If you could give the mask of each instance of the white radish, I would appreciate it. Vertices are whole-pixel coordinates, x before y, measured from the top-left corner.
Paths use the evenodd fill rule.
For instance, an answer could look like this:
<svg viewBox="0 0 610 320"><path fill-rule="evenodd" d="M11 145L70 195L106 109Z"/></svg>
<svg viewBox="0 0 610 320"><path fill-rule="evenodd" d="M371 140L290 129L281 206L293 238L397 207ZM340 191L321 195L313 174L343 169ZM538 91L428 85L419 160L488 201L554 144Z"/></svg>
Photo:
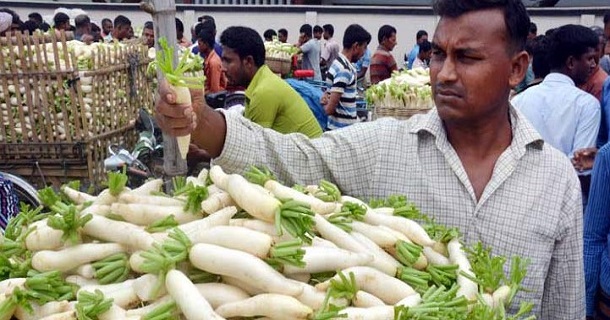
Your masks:
<svg viewBox="0 0 610 320"><path fill-rule="evenodd" d="M115 242L130 247L131 250L147 250L151 248L154 242L153 238L149 233L135 225L127 222L119 221L106 218L102 216L93 215L91 220L83 226L83 232L92 237L101 240Z"/></svg>
<svg viewBox="0 0 610 320"><path fill-rule="evenodd" d="M492 296L493 300L493 307L496 308L502 306L506 307L509 302L511 292L511 288L510 287L506 285L502 285L497 289L493 292Z"/></svg>
<svg viewBox="0 0 610 320"><path fill-rule="evenodd" d="M93 204L83 209L80 214L82 216L89 214L102 216L106 216L110 214L111 213L110 209L110 205L97 205Z"/></svg>
<svg viewBox="0 0 610 320"><path fill-rule="evenodd" d="M422 246L434 246L435 241L431 239L423 227L416 222L412 220L397 216L389 216L376 213L368 210L364 218L367 223L374 225L384 225L405 234L410 240Z"/></svg>
<svg viewBox="0 0 610 320"><path fill-rule="evenodd" d="M133 307L139 303L140 301L133 286L135 280L131 279L120 283L104 285L100 285L84 286L79 289L78 292L87 291L85 292L95 293L96 290L100 290L106 298L113 298L113 303L123 308L128 309Z"/></svg>
<svg viewBox="0 0 610 320"><path fill-rule="evenodd" d="M327 221L324 217L318 214L314 214L314 220L316 224L316 228L323 238L332 242L341 248L354 252L363 253L367 253L367 249L361 244L346 232L340 228Z"/></svg>
<svg viewBox="0 0 610 320"><path fill-rule="evenodd" d="M157 196L149 195L150 196L139 195L131 192L127 192L121 194L118 199L120 203L142 204L162 206L174 206L178 207L186 205L184 201L173 198L161 196Z"/></svg>
<svg viewBox="0 0 610 320"><path fill-rule="evenodd" d="M301 283L308 283L311 279L311 275L308 273L293 273L289 274L284 272L285 276L290 279L297 281Z"/></svg>
<svg viewBox="0 0 610 320"><path fill-rule="evenodd" d="M265 293L264 291L236 278L228 276L222 276L222 278L223 282L229 285L234 286L245 291L245 292L251 296L254 296L260 294Z"/></svg>
<svg viewBox="0 0 610 320"><path fill-rule="evenodd" d="M71 311L67 311L50 315L46 316L42 318L39 318L39 320L77 320L76 315L74 310L69 310Z"/></svg>
<svg viewBox="0 0 610 320"><path fill-rule="evenodd" d="M191 101L190 91L188 87L175 86L169 85L174 90L175 94L176 102L177 104L181 104L190 105ZM176 137L177 142L179 151L182 159L186 159L189 148L191 138L190 134L184 136Z"/></svg>
<svg viewBox="0 0 610 320"><path fill-rule="evenodd" d="M193 234L189 237L193 244L200 243L204 243L216 245L249 253L259 258L267 258L273 245L273 241L272 237L264 233L248 229L248 228L233 226L218 226ZM240 241L237 239L243 239L246 241Z"/></svg>
<svg viewBox="0 0 610 320"><path fill-rule="evenodd" d="M66 282L74 284L80 287L87 286L92 286L99 285L97 279L89 279L79 275L70 275L66 277Z"/></svg>
<svg viewBox="0 0 610 320"><path fill-rule="evenodd" d="M225 192L226 190L237 205L253 216L264 221L273 222L275 218L275 211L281 206L281 202L271 195L265 192L265 189L261 190L260 186L248 182L242 175L232 174L227 177Z"/></svg>
<svg viewBox="0 0 610 320"><path fill-rule="evenodd" d="M358 292L357 290L355 297L353 301L353 307L366 308L380 306L385 306L385 304L382 300L371 294L361 290L359 290Z"/></svg>
<svg viewBox="0 0 610 320"><path fill-rule="evenodd" d="M77 275L79 275L87 279L93 279L95 276L95 268L90 264L83 264L75 269L74 272Z"/></svg>
<svg viewBox="0 0 610 320"><path fill-rule="evenodd" d="M416 293L412 287L398 279L387 275L371 267L354 267L342 270L342 272L345 276L349 276L350 273L353 273L355 278L356 283L359 289L372 294L379 298L387 304L393 305L408 296ZM317 285L315 287L322 290L326 290L330 284L330 279ZM336 281L340 280L339 274L333 277Z"/></svg>
<svg viewBox="0 0 610 320"><path fill-rule="evenodd" d="M125 319L126 317L126 310L115 304L113 304L110 308L110 309L103 313L98 316L98 320L108 320Z"/></svg>
<svg viewBox="0 0 610 320"><path fill-rule="evenodd" d="M458 265L458 269L457 282L460 287L457 292L456 296L464 296L467 300L471 301L475 300L478 292L478 287L476 283L461 274L463 272L474 278L475 276L471 269L471 265L462 249L462 244L460 243L458 238L454 238L446 245L449 252L449 258L451 262Z"/></svg>
<svg viewBox="0 0 610 320"><path fill-rule="evenodd" d="M247 292L240 288L235 286L222 283L203 283L201 284L195 284L196 287L200 294L209 302L211 306L215 309L222 305L227 303L231 303L244 300L250 298L250 296Z"/></svg>
<svg viewBox="0 0 610 320"><path fill-rule="evenodd" d="M129 317L141 317L149 313L159 306L174 300L168 295L166 295L142 307L133 309L130 309L126 311L126 316Z"/></svg>
<svg viewBox="0 0 610 320"><path fill-rule="evenodd" d="M154 192L160 192L163 185L163 180L161 179L155 179L148 181L139 187L130 191L129 193L139 195L149 195Z"/></svg>
<svg viewBox="0 0 610 320"><path fill-rule="evenodd" d="M213 183L219 188L226 191L228 179L228 174L226 174L220 166L215 165L210 168L210 169L208 174Z"/></svg>
<svg viewBox="0 0 610 320"><path fill-rule="evenodd" d="M369 225L369 224L358 221L351 222L352 230L360 233L364 235L375 243L379 246L384 249L393 247L399 239L393 234L386 231L378 226Z"/></svg>
<svg viewBox="0 0 610 320"><path fill-rule="evenodd" d="M311 246L316 247L336 248L338 248L339 247L332 242L317 236L315 236L312 240Z"/></svg>
<svg viewBox="0 0 610 320"><path fill-rule="evenodd" d="M232 226L237 226L246 228L257 231L262 232L273 237L278 237L277 230L273 224L268 222L256 219L230 219L232 220L228 223Z"/></svg>
<svg viewBox="0 0 610 320"><path fill-rule="evenodd" d="M239 317L266 316L270 318L281 319L305 319L314 312L311 308L303 304L293 297L276 294L261 294L241 301L224 304L216 309L217 314L226 318Z"/></svg>
<svg viewBox="0 0 610 320"><path fill-rule="evenodd" d="M430 264L443 266L450 265L451 263L449 259L441 254L437 252L433 249L429 247L424 247L422 252L425 256Z"/></svg>
<svg viewBox="0 0 610 320"><path fill-rule="evenodd" d="M233 207L226 207L202 219L196 220L188 223L182 224L177 227L182 231L190 238L195 236L199 233L210 228L223 225L229 225L229 222L233 216L237 213L237 208Z"/></svg>
<svg viewBox="0 0 610 320"><path fill-rule="evenodd" d="M250 254L240 251L207 244L196 244L191 249L189 255L192 264L196 267L200 269L211 273L233 277L241 280L255 287L270 293L275 293L296 296L302 292L302 286L293 283L263 261Z"/></svg>
<svg viewBox="0 0 610 320"><path fill-rule="evenodd" d="M172 215L173 215L175 220L180 224L194 221L202 218L201 213L195 214L185 212L182 206L161 206L146 204L136 204L114 203L111 206L111 211L125 219L128 222L138 225L146 226Z"/></svg>
<svg viewBox="0 0 610 320"><path fill-rule="evenodd" d="M373 256L365 253L356 253L346 250L337 248L315 247L303 247L305 254L303 258L305 265L303 268L287 264L284 265L283 273L287 274L304 273L316 273L332 271L344 269L350 267L370 264L373 260Z"/></svg>
<svg viewBox="0 0 610 320"><path fill-rule="evenodd" d="M412 307L416 306L420 304L422 300L421 295L418 293L411 295L406 297L397 303L396 302L396 306Z"/></svg>
<svg viewBox="0 0 610 320"><path fill-rule="evenodd" d="M349 307L344 309L339 312L339 315L347 315L342 319L355 320L383 320L394 319L394 306L377 306L375 307L365 308L361 308Z"/></svg>
<svg viewBox="0 0 610 320"><path fill-rule="evenodd" d="M209 214L221 209L225 207L234 206L236 205L232 198L228 193L224 191L220 191L209 195L209 197L201 202L201 207L204 212Z"/></svg>
<svg viewBox="0 0 610 320"><path fill-rule="evenodd" d="M114 243L88 243L86 244L81 244L58 251L43 250L35 253L32 258L32 267L37 270L42 272L55 270L63 272L73 269L83 264L103 259L113 254L127 251L126 247L122 245Z"/></svg>
<svg viewBox="0 0 610 320"><path fill-rule="evenodd" d="M188 278L188 277L178 270L170 270L167 274L165 282L166 289L171 297L173 298L187 320L205 320L224 319L214 311L209 303L199 292L197 288Z"/></svg>
<svg viewBox="0 0 610 320"><path fill-rule="evenodd" d="M305 194L292 188L285 186L279 182L274 180L269 180L264 184L264 188L271 191L274 196L279 199L293 199L293 200L308 204L311 208L313 212L324 215L334 212L336 204L332 202L325 202L317 198L310 195Z"/></svg>
<svg viewBox="0 0 610 320"><path fill-rule="evenodd" d="M492 308L494 308L494 302L493 297L491 294L487 293L481 293L481 300L488 306Z"/></svg>
<svg viewBox="0 0 610 320"><path fill-rule="evenodd" d="M80 191L73 189L66 185L63 185L61 188L62 193L66 195L73 203L78 204L83 204L87 202L92 202L96 200L96 197Z"/></svg>
<svg viewBox="0 0 610 320"><path fill-rule="evenodd" d="M16 309L14 316L18 319L21 320L37 320L45 317L51 315L68 311L70 311L70 303L64 300L62 301L53 301L40 305L36 303L31 303L32 308L33 312L27 311L20 306Z"/></svg>
<svg viewBox="0 0 610 320"><path fill-rule="evenodd" d="M8 295L12 293L15 288L22 288L26 282L26 278L10 278L0 282L0 294L3 294Z"/></svg>
<svg viewBox="0 0 610 320"><path fill-rule="evenodd" d="M25 239L25 245L28 250L33 251L48 250L52 250L60 248L63 246L64 242L62 239L63 231L51 228L47 224L47 219L34 222L29 226L34 229L34 230L27 235Z"/></svg>
<svg viewBox="0 0 610 320"><path fill-rule="evenodd" d="M141 256L141 253L145 251L136 251L131 254L129 258L129 262L130 268L135 272L140 273L144 273L146 272L142 269L142 265L145 263L146 259L145 258Z"/></svg>
<svg viewBox="0 0 610 320"><path fill-rule="evenodd" d="M394 208L390 207L381 207L379 208L375 208L372 210L376 213L386 215L393 215L395 210Z"/></svg>
<svg viewBox="0 0 610 320"><path fill-rule="evenodd" d="M402 266L396 259L382 249L376 244L371 240L365 236L357 232L352 232L351 235L355 239L368 249L370 253L375 257L368 265L375 268L380 271L390 276L396 276L398 268Z"/></svg>
<svg viewBox="0 0 610 320"><path fill-rule="evenodd" d="M149 274L145 274L134 280L133 284L133 288L140 301L147 302L154 300L158 297L166 294L165 287L163 286L156 292L155 292L159 277L157 275Z"/></svg>
<svg viewBox="0 0 610 320"><path fill-rule="evenodd" d="M204 168L199 172L199 173L196 178L200 181L205 184L207 180L209 173L208 169Z"/></svg>

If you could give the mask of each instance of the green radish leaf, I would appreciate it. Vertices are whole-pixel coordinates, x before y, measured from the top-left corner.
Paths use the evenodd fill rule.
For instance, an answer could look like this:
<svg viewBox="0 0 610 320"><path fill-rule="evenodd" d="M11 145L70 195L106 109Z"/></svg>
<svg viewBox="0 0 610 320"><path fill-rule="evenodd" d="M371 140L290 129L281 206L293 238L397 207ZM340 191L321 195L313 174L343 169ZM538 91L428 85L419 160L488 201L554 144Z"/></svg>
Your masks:
<svg viewBox="0 0 610 320"><path fill-rule="evenodd" d="M279 243L273 246L270 251L269 258L265 259L265 261L277 270L281 270L285 264L296 266L302 268L304 268L306 264L303 260L306 251L302 249L303 241L299 239Z"/></svg>
<svg viewBox="0 0 610 320"><path fill-rule="evenodd" d="M123 172L108 172L108 188L111 195L116 197L117 196L123 191L125 187L128 180L128 176L126 174L124 168Z"/></svg>
<svg viewBox="0 0 610 320"><path fill-rule="evenodd" d="M146 227L145 230L150 233L162 232L167 230L178 226L179 225L177 221L175 220L174 215L171 215L166 217L153 222L153 223Z"/></svg>
<svg viewBox="0 0 610 320"><path fill-rule="evenodd" d="M179 313L176 302L173 299L167 302L160 305L156 307L148 313L142 316L141 320L162 320L179 319Z"/></svg>
<svg viewBox="0 0 610 320"><path fill-rule="evenodd" d="M338 187L334 184L328 181L323 179L321 180L319 186L319 190L313 195L323 201L328 202L335 202L339 201L341 197L341 193Z"/></svg>
<svg viewBox="0 0 610 320"><path fill-rule="evenodd" d="M41 201L41 202L45 207L50 208L56 204L58 202L62 200L61 196L54 191L52 187L45 187L45 188L38 191L38 196Z"/></svg>
<svg viewBox="0 0 610 320"><path fill-rule="evenodd" d="M103 293L99 290L95 290L95 293L92 293L84 291L79 293L76 305L76 315L78 320L94 320L98 318L98 316L109 310L112 306L114 300L111 298L106 299Z"/></svg>
<svg viewBox="0 0 610 320"><path fill-rule="evenodd" d="M70 205L62 211L60 215L48 216L47 225L52 228L63 232L62 241L72 244L80 243L81 239L80 234L81 228L92 219L92 214L81 216L74 205Z"/></svg>
<svg viewBox="0 0 610 320"><path fill-rule="evenodd" d="M260 186L264 186L267 181L272 180L276 180L276 179L272 172L268 168L264 167L257 167L252 165L245 173L244 176L249 182L260 185Z"/></svg>

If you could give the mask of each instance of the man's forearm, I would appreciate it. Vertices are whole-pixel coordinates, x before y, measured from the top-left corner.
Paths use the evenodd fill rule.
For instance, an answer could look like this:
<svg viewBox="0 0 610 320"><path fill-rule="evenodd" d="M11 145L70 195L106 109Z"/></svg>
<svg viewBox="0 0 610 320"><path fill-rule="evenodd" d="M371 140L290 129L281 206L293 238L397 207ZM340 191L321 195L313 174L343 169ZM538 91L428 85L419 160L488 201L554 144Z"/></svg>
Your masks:
<svg viewBox="0 0 610 320"><path fill-rule="evenodd" d="M197 126L192 133L191 138L193 143L195 143L198 147L207 151L212 158L218 157L221 153L223 149L227 130L226 122L223 113L218 112L207 106L202 106L197 111Z"/></svg>

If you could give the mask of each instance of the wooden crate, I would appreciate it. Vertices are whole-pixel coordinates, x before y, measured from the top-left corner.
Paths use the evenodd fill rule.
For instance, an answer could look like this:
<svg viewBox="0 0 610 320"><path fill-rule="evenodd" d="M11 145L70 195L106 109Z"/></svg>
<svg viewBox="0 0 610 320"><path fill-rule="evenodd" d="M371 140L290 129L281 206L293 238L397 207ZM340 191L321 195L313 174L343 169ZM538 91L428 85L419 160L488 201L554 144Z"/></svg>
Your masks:
<svg viewBox="0 0 610 320"><path fill-rule="evenodd" d="M0 169L22 175L39 186L46 184L58 185L68 180L79 179L98 188L105 175L103 168L103 159L108 155L107 150L110 143L119 143L129 149L135 145L136 135L133 127L139 108L152 104L153 96L146 77L146 69L150 60L147 56L147 48L139 45L112 48L99 49L92 56L92 63L86 69L78 66L77 58L68 48L65 34L61 33L57 39L54 34L49 36L17 34L11 41L7 41L1 46L0 62Z"/></svg>

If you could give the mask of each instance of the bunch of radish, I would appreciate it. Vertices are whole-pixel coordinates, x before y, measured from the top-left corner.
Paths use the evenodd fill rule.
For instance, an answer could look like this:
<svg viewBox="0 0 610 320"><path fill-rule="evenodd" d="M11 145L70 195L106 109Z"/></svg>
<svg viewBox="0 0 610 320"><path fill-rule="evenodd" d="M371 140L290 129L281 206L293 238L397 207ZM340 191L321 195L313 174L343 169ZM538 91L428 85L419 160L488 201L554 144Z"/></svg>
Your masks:
<svg viewBox="0 0 610 320"><path fill-rule="evenodd" d="M286 187L266 169L253 167L243 176L225 173L220 167L215 166L194 177L174 180L172 194L162 193L162 180L151 180L133 191L125 188L127 177L119 173L109 173L108 188L96 196L79 191L78 182L62 186L60 194L47 187L39 192L45 208L22 208L22 212L10 221L0 246L0 319L248 319L252 317L270 319L525 319L534 305L522 301L517 314L508 317L506 313L526 274L527 261L513 258L509 276L502 271L507 258L492 256L490 249L478 244L470 248L462 247L457 230L439 225L419 212L404 196L392 196L387 199L370 199L369 203L343 195L332 182L321 181L319 185Z"/></svg>
<svg viewBox="0 0 610 320"><path fill-rule="evenodd" d="M429 70L418 68L416 69L401 71L395 71L390 78L369 87L365 93L365 97L368 104L378 107L412 109L429 109L433 107L432 94L430 83L430 79Z"/></svg>

